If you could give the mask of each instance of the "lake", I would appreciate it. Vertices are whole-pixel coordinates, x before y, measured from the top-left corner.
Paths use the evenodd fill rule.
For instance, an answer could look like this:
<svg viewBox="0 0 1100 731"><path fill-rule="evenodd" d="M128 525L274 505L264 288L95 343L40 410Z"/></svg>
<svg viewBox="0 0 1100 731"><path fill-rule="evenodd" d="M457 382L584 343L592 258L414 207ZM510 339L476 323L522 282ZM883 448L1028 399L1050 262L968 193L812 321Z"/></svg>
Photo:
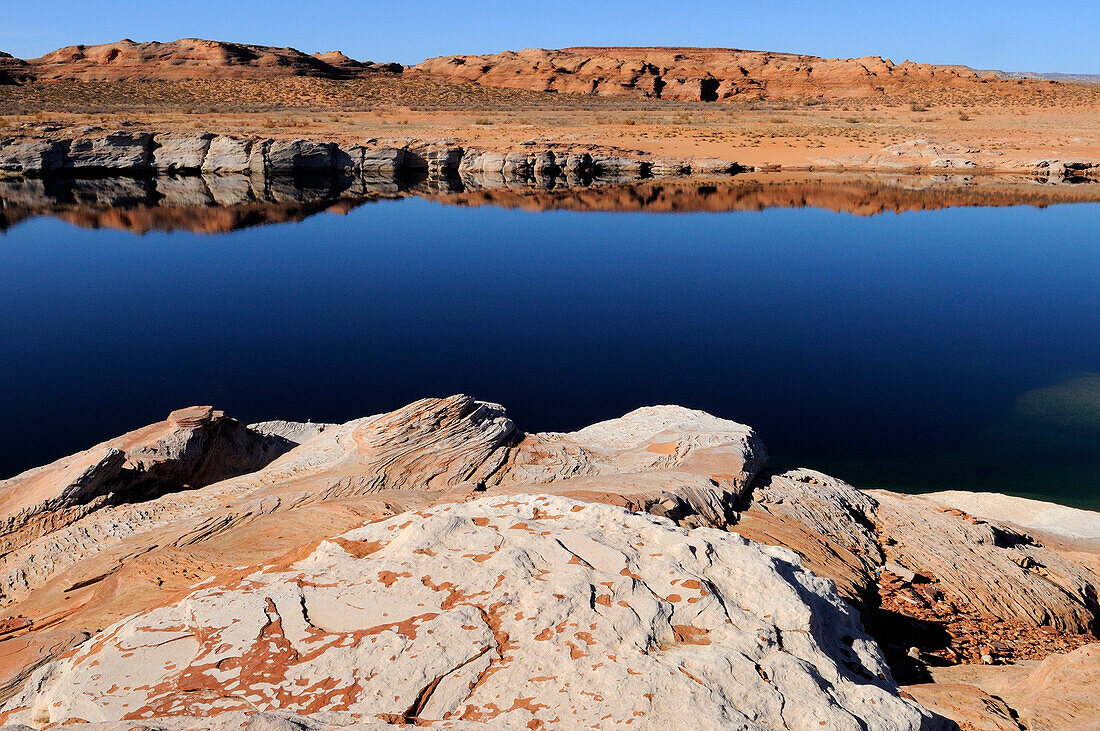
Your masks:
<svg viewBox="0 0 1100 731"><path fill-rule="evenodd" d="M0 239L0 375L4 418L0 427L0 475L5 477L153 421L182 406L210 403L245 421L274 419L342 421L399 407L418 398L463 392L504 405L524 431L571 430L649 404L676 403L749 424L761 434L777 467L807 466L841 477L858 486L905 490L996 490L1100 509L1100 204L966 206L832 205L795 190L778 203L736 195L737 205L639 205L653 194L617 187L611 192L560 193L556 205L486 193L381 196L334 208L303 202L231 215L214 207L153 219L112 207L83 212L70 192L64 209L10 215ZM721 189L707 187L707 200L723 199Z"/></svg>

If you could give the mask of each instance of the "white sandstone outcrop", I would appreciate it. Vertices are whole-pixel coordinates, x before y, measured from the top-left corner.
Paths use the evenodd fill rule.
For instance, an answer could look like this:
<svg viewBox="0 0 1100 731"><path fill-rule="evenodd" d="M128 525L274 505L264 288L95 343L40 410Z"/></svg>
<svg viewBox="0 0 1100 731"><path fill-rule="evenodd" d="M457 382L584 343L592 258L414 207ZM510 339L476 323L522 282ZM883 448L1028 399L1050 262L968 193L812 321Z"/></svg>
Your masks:
<svg viewBox="0 0 1100 731"><path fill-rule="evenodd" d="M1068 651L1090 641L1099 613L1100 561L1087 541L1034 539L996 516L983 519L930 498L859 489L810 470L761 473L766 453L756 434L747 426L674 405L645 408L571 433L523 433L500 406L464 396L422 400L394 411L336 425L267 422L245 427L207 407L176 411L168 420L7 482L7 498L23 502L9 513L18 542L0 556L0 657L16 669L0 676L0 703L25 719L27 708L8 700L38 698L37 682L52 695L93 680L71 661L94 646L102 648L139 627L126 617L166 616L186 604L201 617L165 636L172 652L205 642L196 626L221 627L232 606L254 607L239 617L286 631L297 626L291 666L312 662L310 651L362 648L373 689L387 689L355 703L379 703L388 719L440 718L463 686L453 679L494 659L527 654L548 662L543 639L529 646L527 618L570 613L573 644L583 656L552 654L561 673L534 671L513 677L495 661L472 696L478 714L530 721L552 720L591 701L573 698L574 691L600 692L604 705L616 703L591 653L615 654L626 678L614 685L622 691L654 684L691 705L679 724L643 695L629 699L653 724L680 725L731 708L765 725L797 714L836 713L842 728L848 715L884 719L898 709L889 703L860 705L846 685L881 664L877 648L853 658L831 644L832 629L852 623L837 594L860 611L875 612L880 599L905 616L957 623L951 627L968 633L960 646L968 658L983 643L996 641L998 657L1045 657L1035 651L1049 645ZM257 716L219 686L142 688L125 682L126 694L195 691L156 707L176 715L164 728L187 728L186 713L229 713L209 721L210 728L243 722L325 728L350 720L317 714L335 689L356 687L339 664L299 668L304 686L264 683L261 671L243 697L254 704L279 688L277 716ZM715 623L712 601L764 622L761 642L782 641L816 681L747 651L740 633L748 625ZM750 554L773 567L761 573L753 558L739 577L756 584L683 577L677 589L712 581L705 597L658 584L659 571L697 572L715 562L739 566ZM814 617L806 634L783 629L768 597L801 592L799 601ZM708 655L734 649L755 660L776 695L755 693L748 701L723 684L746 686L741 659ZM485 656L452 655L436 651L434 642L453 632L459 649L488 626ZM255 453L239 445L274 444L284 455L259 465L233 461ZM418 617L420 609L449 619L431 618L433 635L376 613ZM668 659L708 656L706 673L684 666L706 688L677 670ZM547 677L572 683L508 695L524 678ZM648 631L663 655L621 654ZM388 677L391 664L440 661L420 674ZM85 634L115 625L109 642L83 645L76 655L71 649ZM449 611L477 605L490 617L472 617L456 630ZM139 647L114 672L149 672ZM916 638L877 634L892 657ZM372 648L382 633L403 650L379 657ZM244 652L255 638L226 635L226 652ZM488 609L496 602L533 604L500 617ZM853 661L860 670L833 683L835 663ZM330 577L304 580L309 555ZM378 525L400 526L393 540L369 537ZM250 591L270 591L279 620ZM449 545L461 551L447 564L438 546ZM231 699L216 708L201 705L212 694ZM66 680L50 680L44 673L51 662ZM54 511L41 506L62 495L65 508ZM56 700L77 715L76 696ZM583 553L575 544L595 541L595 554ZM333 610L334 596L348 598L347 609ZM213 676L244 667L234 659ZM357 569L393 572L377 580ZM889 682L863 680L892 695ZM550 707L524 710L525 698ZM160 476L160 486L130 479ZM689 546L690 560L669 546ZM486 519L473 525L446 516ZM458 728L464 708L446 722ZM784 562L799 555L803 570ZM598 531L586 516L600 514Z"/></svg>
<svg viewBox="0 0 1100 731"><path fill-rule="evenodd" d="M484 499L401 515L335 536L294 560L245 569L206 585L178 603L138 614L103 631L65 659L46 666L3 708L9 722L120 722L274 709L303 713L334 712L354 718L446 726L452 720L488 722L496 726L609 726L630 723L640 728L694 727L703 728L933 728L940 723L913 702L901 699L875 643L864 634L854 611L839 598L831 583L800 568L793 554L712 529L684 530L666 520L557 497L520 495Z"/></svg>
<svg viewBox="0 0 1100 731"><path fill-rule="evenodd" d="M1100 513L1093 511L1069 507L1049 502L995 493L985 493L958 491L925 493L921 497L934 503L962 510L977 517L1009 523L1025 528L1073 539L1095 540L1100 539Z"/></svg>

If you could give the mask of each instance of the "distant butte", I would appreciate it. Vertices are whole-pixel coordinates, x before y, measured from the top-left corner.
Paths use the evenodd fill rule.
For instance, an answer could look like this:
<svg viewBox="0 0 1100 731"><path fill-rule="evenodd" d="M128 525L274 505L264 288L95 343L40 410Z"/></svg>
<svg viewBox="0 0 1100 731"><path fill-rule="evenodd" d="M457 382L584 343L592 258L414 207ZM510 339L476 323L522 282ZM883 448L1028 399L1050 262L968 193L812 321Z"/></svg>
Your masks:
<svg viewBox="0 0 1100 731"><path fill-rule="evenodd" d="M952 89L966 91L990 84L1004 94L1022 86L1050 85L1052 76L980 71L964 66L891 61L880 57L833 59L787 53L718 48L653 47L576 47L557 50L533 49L472 56L460 55L431 58L407 69L399 63L360 62L337 50L310 55L296 49L186 38L170 42L137 42L127 39L108 44L67 46L35 59L22 60L0 52L0 85L38 79L94 81L136 80L261 79L295 76L331 79L353 79L380 73L403 73L444 83L473 83L481 86L551 92L690 101L872 97L885 94ZM1080 77L1065 76L1062 81L1081 81Z"/></svg>
<svg viewBox="0 0 1100 731"><path fill-rule="evenodd" d="M311 56L295 49L188 38L170 42L136 42L126 39L110 44L70 46L53 51L39 58L24 61L0 54L0 82L6 70L11 77L92 81L211 79L221 78L254 79L294 76L341 79L377 72L401 72L401 64L380 64L356 61L337 51Z"/></svg>

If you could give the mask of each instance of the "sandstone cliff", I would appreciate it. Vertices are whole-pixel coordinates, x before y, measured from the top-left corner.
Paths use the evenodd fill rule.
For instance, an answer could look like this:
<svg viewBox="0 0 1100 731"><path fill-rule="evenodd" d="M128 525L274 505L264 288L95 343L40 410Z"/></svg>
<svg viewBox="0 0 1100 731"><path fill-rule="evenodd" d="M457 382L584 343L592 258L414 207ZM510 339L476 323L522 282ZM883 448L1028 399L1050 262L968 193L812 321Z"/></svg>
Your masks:
<svg viewBox="0 0 1100 731"><path fill-rule="evenodd" d="M831 98L878 96L920 89L976 87L981 84L1003 85L1007 89L1023 81L1008 81L992 73L982 74L964 67L905 62L898 65L882 58L832 59L792 54L715 48L631 47L579 47L556 50L532 49L477 56L449 56L429 59L411 68L410 72L441 80L553 92L703 101L805 98L824 96Z"/></svg>
<svg viewBox="0 0 1100 731"><path fill-rule="evenodd" d="M33 70L27 62L21 59L15 58L9 54L0 51L0 85L12 84L33 78Z"/></svg>

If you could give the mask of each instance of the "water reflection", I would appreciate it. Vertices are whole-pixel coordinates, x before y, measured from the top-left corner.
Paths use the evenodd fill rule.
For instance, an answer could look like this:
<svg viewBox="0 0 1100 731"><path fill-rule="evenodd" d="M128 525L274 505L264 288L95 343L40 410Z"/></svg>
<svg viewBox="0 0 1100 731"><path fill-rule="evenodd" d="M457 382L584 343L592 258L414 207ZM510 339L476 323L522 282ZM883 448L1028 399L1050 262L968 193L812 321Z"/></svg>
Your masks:
<svg viewBox="0 0 1100 731"><path fill-rule="evenodd" d="M1099 500L1100 440L1090 428L1095 380L1059 381L1060 373L1100 374L1100 205L1026 206L1092 197L1100 185L1052 186L1019 179L739 175L725 181L653 180L630 186L595 181L579 187L475 188L476 180L272 180L228 177L145 180L4 181L4 214L23 221L0 238L0 388L8 420L0 428L0 475L14 473L155 420L181 405L210 402L247 421L280 418L338 421L389 410L422 397L464 392L507 405L517 423L530 430L571 430L652 403L679 403L754 425L767 443L775 466L811 466L866 487L990 490L1039 494L1084 504ZM649 211L768 209L764 212L650 216ZM836 215L980 205L898 215ZM591 210L634 210L642 213L588 214ZM129 231L151 231L138 246ZM159 233L179 229L230 233ZM539 216L520 209L564 211ZM257 224L304 219L289 226Z"/></svg>
<svg viewBox="0 0 1100 731"><path fill-rule="evenodd" d="M617 180L562 177L535 181L498 175L349 177L270 177L238 175L84 179L0 177L0 231L33 217L52 216L86 228L114 228L138 233L181 230L203 233L220 233L264 224L298 221L321 212L344 213L359 205L378 200L415 196L461 206L491 206L528 210L684 212L718 212L810 207L865 216L966 206L1048 205L1071 202L1100 201L1100 184L1057 184L1025 177L762 173L741 175L716 181L655 179L626 183Z"/></svg>

